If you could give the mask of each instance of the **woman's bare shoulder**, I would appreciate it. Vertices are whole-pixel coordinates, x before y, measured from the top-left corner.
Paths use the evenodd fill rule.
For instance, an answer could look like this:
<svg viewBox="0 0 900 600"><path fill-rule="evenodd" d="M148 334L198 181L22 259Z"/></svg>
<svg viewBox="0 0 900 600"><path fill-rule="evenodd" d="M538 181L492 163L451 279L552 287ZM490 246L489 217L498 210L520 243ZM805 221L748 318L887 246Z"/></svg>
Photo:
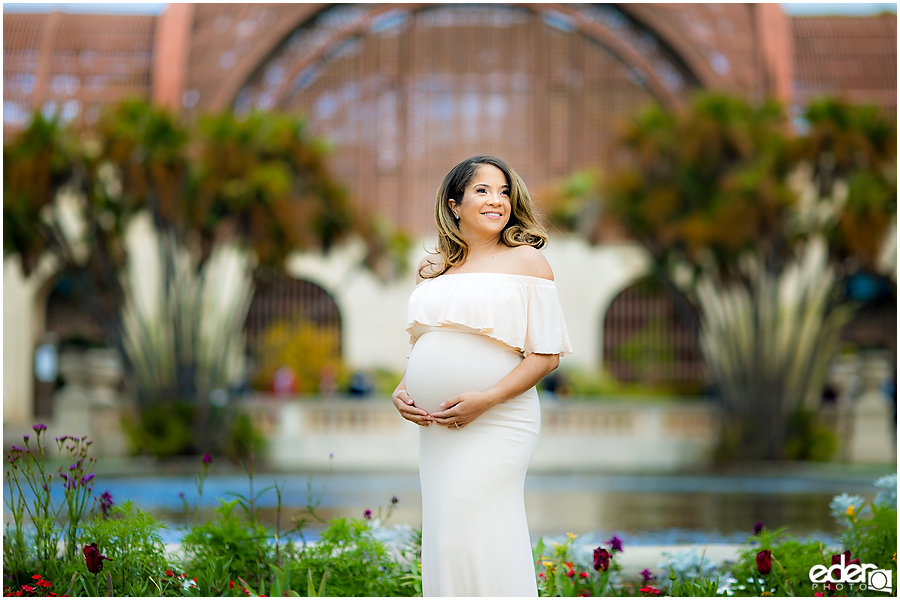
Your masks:
<svg viewBox="0 0 900 600"><path fill-rule="evenodd" d="M549 263L539 249L527 245L510 248L509 255L511 259L512 274L531 276L550 280L554 280L554 275Z"/></svg>
<svg viewBox="0 0 900 600"><path fill-rule="evenodd" d="M428 275L439 272L443 265L443 257L438 253L428 253L418 264L416 271L416 282L417 284L424 281L423 274Z"/></svg>

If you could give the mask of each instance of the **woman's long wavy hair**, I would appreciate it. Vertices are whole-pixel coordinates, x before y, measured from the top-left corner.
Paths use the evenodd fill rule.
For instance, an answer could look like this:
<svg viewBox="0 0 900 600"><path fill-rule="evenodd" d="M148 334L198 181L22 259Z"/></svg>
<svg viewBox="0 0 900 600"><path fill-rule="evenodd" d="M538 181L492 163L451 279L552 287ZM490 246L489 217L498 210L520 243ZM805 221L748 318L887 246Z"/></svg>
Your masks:
<svg viewBox="0 0 900 600"><path fill-rule="evenodd" d="M507 224L501 233L501 242L510 247L529 245L539 249L545 246L547 242L546 232L539 220L525 183L505 162L495 157L482 155L470 158L456 165L445 177L436 194L434 210L434 218L438 233L438 243L435 252L440 254L443 259L439 269L425 269L430 265L425 264L419 273L422 278L434 278L446 272L449 268L464 263L469 253L469 244L461 237L458 223L449 206L449 199L453 199L460 203L467 187L471 184L479 168L483 165L493 165L502 171L510 188L510 201L511 213Z"/></svg>

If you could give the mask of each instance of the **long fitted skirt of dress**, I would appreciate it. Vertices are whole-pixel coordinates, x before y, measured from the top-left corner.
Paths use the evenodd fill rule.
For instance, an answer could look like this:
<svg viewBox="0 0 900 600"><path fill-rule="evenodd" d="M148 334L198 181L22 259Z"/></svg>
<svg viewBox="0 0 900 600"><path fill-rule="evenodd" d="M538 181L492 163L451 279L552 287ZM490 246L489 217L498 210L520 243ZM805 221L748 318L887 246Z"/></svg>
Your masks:
<svg viewBox="0 0 900 600"><path fill-rule="evenodd" d="M420 429L420 478L423 506L422 547L423 592L425 596L537 596L537 589L524 503L524 482L527 468L537 443L540 427L540 409L537 391L533 389L491 408L471 423L459 429L431 425ZM523 359L515 350L486 336L437 328L420 336L410 355L407 371L407 389L415 404L431 412L437 412L441 402L465 391L487 390L506 375Z"/></svg>

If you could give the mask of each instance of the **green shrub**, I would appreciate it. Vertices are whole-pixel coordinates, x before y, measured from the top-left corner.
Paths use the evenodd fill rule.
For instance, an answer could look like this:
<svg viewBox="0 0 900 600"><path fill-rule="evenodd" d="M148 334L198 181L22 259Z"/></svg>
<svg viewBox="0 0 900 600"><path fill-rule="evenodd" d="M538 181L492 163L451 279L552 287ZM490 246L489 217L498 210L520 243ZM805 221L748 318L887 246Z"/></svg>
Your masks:
<svg viewBox="0 0 900 600"><path fill-rule="evenodd" d="M224 501L220 499L220 505L216 510L216 520L192 526L182 540L182 547L185 559L184 564L184 571L191 578L200 573L207 573L211 568L220 570L234 581L241 577L257 587L260 581L268 579L271 575L268 565L276 562L275 549L268 542L268 530L257 522L244 519L234 512L241 500ZM226 560L231 562L225 566Z"/></svg>
<svg viewBox="0 0 900 600"><path fill-rule="evenodd" d="M103 573L109 573L115 596L142 596L155 595L158 583L169 566L161 533L165 526L148 513L134 507L132 501L128 500L111 508L109 518L104 518L102 513L97 513L85 523L79 537L80 547L95 542L101 553L113 560L104 563ZM82 561L78 568L83 577L90 577Z"/></svg>
<svg viewBox="0 0 900 600"><path fill-rule="evenodd" d="M782 596L788 595L813 596L814 592L823 590L813 590L808 571L817 564L830 564L831 551L822 542L811 540L803 541L789 534L782 528L771 532L764 528L758 535L750 537L747 544L740 552L739 559L732 571L733 576L737 581L732 588L736 596L758 596L761 591L766 591L773 595ZM764 577L757 568L757 556L761 550L771 550L773 559L772 571Z"/></svg>
<svg viewBox="0 0 900 600"><path fill-rule="evenodd" d="M416 585L392 558L388 549L384 543L375 538L371 527L366 520L338 518L331 521L316 544L303 547L296 557L296 563L290 567L294 573L308 574L317 585L325 575L326 594L330 596L346 597L359 596L412 596L417 594Z"/></svg>

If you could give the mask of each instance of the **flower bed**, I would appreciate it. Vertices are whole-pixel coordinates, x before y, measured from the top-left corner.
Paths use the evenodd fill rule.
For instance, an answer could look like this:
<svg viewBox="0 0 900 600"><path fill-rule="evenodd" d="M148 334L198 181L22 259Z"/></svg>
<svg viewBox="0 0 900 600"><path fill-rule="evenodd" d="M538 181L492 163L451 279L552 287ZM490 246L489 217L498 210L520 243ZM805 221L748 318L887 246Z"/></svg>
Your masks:
<svg viewBox="0 0 900 600"><path fill-rule="evenodd" d="M127 500L115 502L108 491L96 496L89 439L70 436L56 438L56 472L46 466L53 462L44 444L45 426L36 423L33 434L9 449L4 500L13 520L4 529L4 596L255 596L259 595L354 596L421 596L420 534L406 526L385 527L399 499L392 498L385 509L368 510L358 519L335 518L326 523L315 514L321 498L310 488L305 512L281 524L281 488L277 483L254 492L253 462L246 468L251 492L221 500L214 519L198 523L197 510L214 458L204 454L196 480L197 497L193 503L182 495L186 529L178 552L167 552L161 533L165 525ZM539 540L534 549L536 573L541 596L633 596L884 595L872 587L896 582L896 474L876 481L879 491L872 503L844 494L835 497L830 508L844 529L839 548L827 548L820 542L795 538L783 529L771 531L759 522L734 561L715 564L696 549L667 556L662 564L647 566L638 579L624 576L619 560L628 543L615 535L595 549L577 542L578 536L570 532L562 543ZM274 528L264 526L259 519L258 499L266 493L276 494L278 520ZM326 525L315 544L306 542L303 531L313 520ZM54 503L50 490L62 487L62 499Z"/></svg>

